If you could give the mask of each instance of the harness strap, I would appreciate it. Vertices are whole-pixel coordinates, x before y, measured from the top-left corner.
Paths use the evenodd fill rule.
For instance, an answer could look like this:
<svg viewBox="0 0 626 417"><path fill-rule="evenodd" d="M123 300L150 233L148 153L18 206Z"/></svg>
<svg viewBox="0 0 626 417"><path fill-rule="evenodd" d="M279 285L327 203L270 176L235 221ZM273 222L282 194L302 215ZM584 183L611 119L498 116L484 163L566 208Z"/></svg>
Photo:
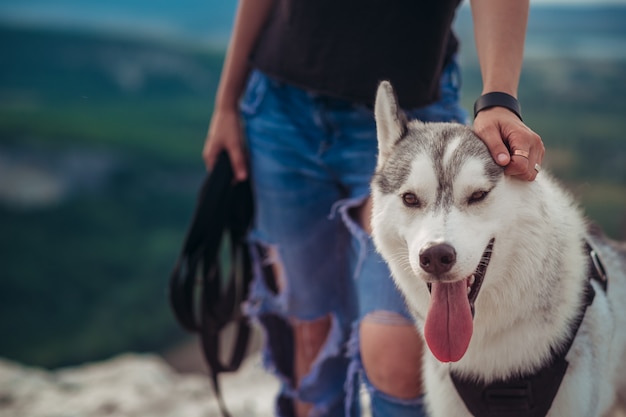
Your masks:
<svg viewBox="0 0 626 417"><path fill-rule="evenodd" d="M552 360L546 365L533 374L485 383L464 380L452 371L450 375L457 391L463 400L468 410L476 417L545 417L550 409L554 399L557 394L569 364L565 358L573 343L584 318L588 306L592 304L595 296L595 291L590 283L592 279L597 281L606 292L608 280L603 265L593 248L586 241L586 246L591 260L581 308L572 326L570 336L560 348L552 351Z"/></svg>
<svg viewBox="0 0 626 417"><path fill-rule="evenodd" d="M452 373L452 379L457 390L469 411L476 417L540 417L546 415L551 406L567 369L569 363L563 358L556 358L550 367L545 367L533 375L521 378L513 378L503 381L498 381L487 384L479 384L462 380Z"/></svg>

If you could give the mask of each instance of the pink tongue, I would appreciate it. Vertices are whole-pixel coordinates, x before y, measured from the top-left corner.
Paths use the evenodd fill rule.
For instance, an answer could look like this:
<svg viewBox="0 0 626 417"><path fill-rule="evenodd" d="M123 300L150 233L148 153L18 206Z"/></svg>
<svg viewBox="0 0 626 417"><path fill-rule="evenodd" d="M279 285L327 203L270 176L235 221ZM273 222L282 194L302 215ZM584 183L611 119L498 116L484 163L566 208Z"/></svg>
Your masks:
<svg viewBox="0 0 626 417"><path fill-rule="evenodd" d="M467 285L466 280L453 283L433 283L431 290L431 301L425 324L424 332L426 341L433 355L441 362L455 362L461 359L467 350L473 331L473 321L467 293Z"/></svg>

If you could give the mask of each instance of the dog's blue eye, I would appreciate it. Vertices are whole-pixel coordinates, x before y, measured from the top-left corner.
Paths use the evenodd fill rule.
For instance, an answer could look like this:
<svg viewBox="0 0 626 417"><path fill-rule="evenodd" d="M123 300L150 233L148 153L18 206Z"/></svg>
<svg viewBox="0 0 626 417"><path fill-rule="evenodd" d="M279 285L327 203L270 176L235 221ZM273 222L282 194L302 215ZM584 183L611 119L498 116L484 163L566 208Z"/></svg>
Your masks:
<svg viewBox="0 0 626 417"><path fill-rule="evenodd" d="M413 208L418 208L422 205L420 201L416 195L412 193L406 193L402 195L402 199L405 206Z"/></svg>
<svg viewBox="0 0 626 417"><path fill-rule="evenodd" d="M488 191L477 191L473 193L472 193L468 200L468 204L472 204L480 202L484 200L488 194Z"/></svg>

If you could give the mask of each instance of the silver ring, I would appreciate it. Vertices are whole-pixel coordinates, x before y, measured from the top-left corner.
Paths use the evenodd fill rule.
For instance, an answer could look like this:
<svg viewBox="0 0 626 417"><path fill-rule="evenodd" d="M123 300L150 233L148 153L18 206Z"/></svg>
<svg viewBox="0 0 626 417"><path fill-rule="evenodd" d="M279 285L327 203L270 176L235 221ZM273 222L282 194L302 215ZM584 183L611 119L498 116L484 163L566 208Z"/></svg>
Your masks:
<svg viewBox="0 0 626 417"><path fill-rule="evenodd" d="M537 162L534 166L535 171L538 173L540 172L541 168L541 167Z"/></svg>

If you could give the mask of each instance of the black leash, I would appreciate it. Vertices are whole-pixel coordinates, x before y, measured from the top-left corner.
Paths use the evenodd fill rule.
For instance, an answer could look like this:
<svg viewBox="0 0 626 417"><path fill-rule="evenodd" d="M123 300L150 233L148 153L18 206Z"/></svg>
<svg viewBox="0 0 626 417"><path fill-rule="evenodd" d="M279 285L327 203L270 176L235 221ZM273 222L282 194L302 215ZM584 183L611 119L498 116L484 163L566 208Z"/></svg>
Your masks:
<svg viewBox="0 0 626 417"><path fill-rule="evenodd" d="M249 181L234 183L232 169L228 156L224 151L219 157L213 169L202 185L189 229L180 255L170 276L169 291L170 305L179 324L188 331L199 334L203 353L208 366L212 383L221 413L225 417L231 417L222 398L219 382L219 373L237 371L246 355L251 329L248 320L241 311L241 303L247 298L249 285L252 279L252 266L246 238L252 221L253 211L253 200ZM220 333L229 324L236 326L236 336L230 357L226 362L222 361L220 353Z"/></svg>

